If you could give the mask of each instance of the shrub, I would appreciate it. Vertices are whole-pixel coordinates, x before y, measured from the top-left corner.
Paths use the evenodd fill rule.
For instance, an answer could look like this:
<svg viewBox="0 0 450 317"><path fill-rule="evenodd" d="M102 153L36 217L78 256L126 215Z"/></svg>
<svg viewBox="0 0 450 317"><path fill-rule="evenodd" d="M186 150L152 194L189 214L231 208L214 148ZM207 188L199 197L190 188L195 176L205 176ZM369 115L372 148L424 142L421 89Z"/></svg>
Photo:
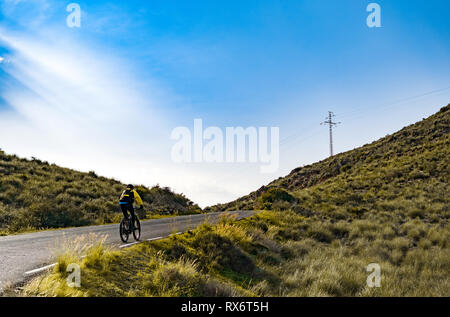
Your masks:
<svg viewBox="0 0 450 317"><path fill-rule="evenodd" d="M268 202L269 203L279 202L279 201L283 202L287 202L291 203L296 201L295 197L294 197L289 193L283 189L279 188L270 188L268 191L261 196L261 201L264 203Z"/></svg>

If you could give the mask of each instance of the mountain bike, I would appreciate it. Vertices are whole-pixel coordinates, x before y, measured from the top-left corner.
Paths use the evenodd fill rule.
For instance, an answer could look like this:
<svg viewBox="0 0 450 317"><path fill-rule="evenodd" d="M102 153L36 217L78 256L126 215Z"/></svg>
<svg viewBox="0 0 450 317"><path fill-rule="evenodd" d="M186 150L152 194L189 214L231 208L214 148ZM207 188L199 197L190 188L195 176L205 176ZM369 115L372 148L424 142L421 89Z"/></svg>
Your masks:
<svg viewBox="0 0 450 317"><path fill-rule="evenodd" d="M139 241L141 234L141 225L137 215L135 215L135 220L133 224L131 214L128 218L128 219L124 217L121 221L120 224L119 229L120 233L120 237L123 243L127 242L130 235L132 233L135 240Z"/></svg>

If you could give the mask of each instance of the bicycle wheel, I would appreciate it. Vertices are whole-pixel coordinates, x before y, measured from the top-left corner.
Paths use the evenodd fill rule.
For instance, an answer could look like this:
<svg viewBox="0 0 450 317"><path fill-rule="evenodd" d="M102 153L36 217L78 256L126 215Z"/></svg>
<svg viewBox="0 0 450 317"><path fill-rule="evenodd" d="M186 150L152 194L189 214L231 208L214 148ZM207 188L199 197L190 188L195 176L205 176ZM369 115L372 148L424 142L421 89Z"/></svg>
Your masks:
<svg viewBox="0 0 450 317"><path fill-rule="evenodd" d="M141 234L141 227L139 219L136 217L134 226L133 231L133 235L136 241L137 239L137 242L140 238Z"/></svg>
<svg viewBox="0 0 450 317"><path fill-rule="evenodd" d="M125 227L125 219L122 219L120 223L119 229L120 233L120 237L123 243L125 243L127 242L129 237L129 233L127 229Z"/></svg>

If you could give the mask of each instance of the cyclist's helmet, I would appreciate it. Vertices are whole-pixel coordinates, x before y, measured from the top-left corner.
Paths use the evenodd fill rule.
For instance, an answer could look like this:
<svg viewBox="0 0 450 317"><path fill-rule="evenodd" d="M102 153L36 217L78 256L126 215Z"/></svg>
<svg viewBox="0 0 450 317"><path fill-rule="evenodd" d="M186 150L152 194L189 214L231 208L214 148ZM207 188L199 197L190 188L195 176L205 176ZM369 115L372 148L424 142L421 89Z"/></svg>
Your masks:
<svg viewBox="0 0 450 317"><path fill-rule="evenodd" d="M132 189L134 189L134 186L131 184L129 184L128 183L127 188Z"/></svg>

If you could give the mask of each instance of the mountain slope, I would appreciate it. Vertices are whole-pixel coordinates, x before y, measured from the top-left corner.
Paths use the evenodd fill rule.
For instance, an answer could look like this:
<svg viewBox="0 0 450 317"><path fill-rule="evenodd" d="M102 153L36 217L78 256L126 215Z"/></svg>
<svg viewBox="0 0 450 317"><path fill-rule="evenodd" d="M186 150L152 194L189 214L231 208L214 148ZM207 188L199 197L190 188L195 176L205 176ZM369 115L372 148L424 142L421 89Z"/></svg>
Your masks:
<svg viewBox="0 0 450 317"><path fill-rule="evenodd" d="M50 164L34 158L30 160L18 158L14 155L8 155L0 150L0 233L4 234L27 230L107 223L120 220L121 214L117 204L118 198L125 185L113 179L97 176L94 172L84 173ZM137 189L144 201L144 206L149 215L154 214L180 214L197 213L202 210L183 195L174 193L168 188L163 188L156 186L150 189L139 185ZM141 218L147 215L141 213Z"/></svg>
<svg viewBox="0 0 450 317"><path fill-rule="evenodd" d="M339 154L314 164L294 169L289 175L278 179L250 194L230 203L212 207L212 209L223 210L238 208L249 209L281 209L289 207L323 213L334 213L334 217L339 216L359 215L371 211L386 212L397 211L404 215L432 218L441 217L448 218L449 210L450 140L449 136L450 126L450 104L430 117L372 143L344 153ZM285 190L294 196L294 200L274 199L274 195Z"/></svg>

